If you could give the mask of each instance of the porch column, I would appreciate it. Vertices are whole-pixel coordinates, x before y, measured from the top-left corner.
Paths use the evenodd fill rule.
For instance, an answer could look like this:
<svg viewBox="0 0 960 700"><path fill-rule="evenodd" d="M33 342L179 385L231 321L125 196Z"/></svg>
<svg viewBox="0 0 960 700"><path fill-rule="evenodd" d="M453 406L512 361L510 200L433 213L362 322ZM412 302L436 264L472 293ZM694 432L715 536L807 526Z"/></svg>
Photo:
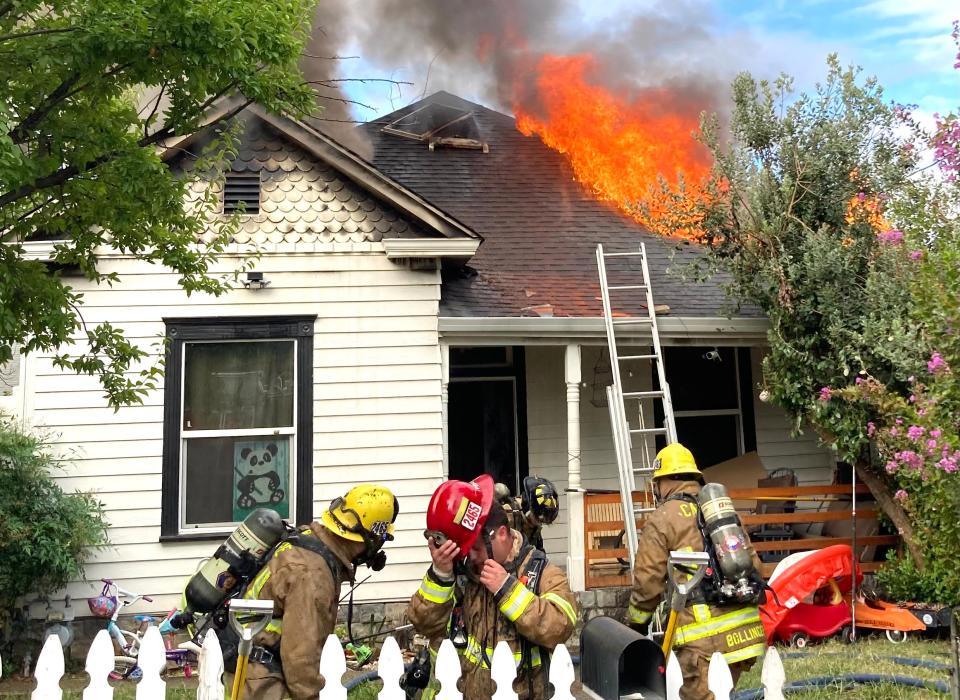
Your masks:
<svg viewBox="0 0 960 700"><path fill-rule="evenodd" d="M449 375L449 346L444 344L440 344L441 358L441 408L442 414L441 418L442 422L442 457L443 479L449 479L449 440L448 417L448 397Z"/></svg>
<svg viewBox="0 0 960 700"><path fill-rule="evenodd" d="M584 571L585 550L584 543L584 500L581 482L580 396L581 370L581 350L579 345L571 344L565 348L565 376L567 407L567 446L568 464L567 495L568 517L568 537L567 578L572 591L581 591L585 590Z"/></svg>

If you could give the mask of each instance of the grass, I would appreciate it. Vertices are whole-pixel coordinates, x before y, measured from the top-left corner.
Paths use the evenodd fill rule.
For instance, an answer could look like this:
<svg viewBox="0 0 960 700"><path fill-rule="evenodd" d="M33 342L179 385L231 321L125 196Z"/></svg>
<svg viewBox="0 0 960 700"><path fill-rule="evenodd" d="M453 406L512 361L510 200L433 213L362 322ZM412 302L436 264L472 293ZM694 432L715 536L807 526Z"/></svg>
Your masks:
<svg viewBox="0 0 960 700"><path fill-rule="evenodd" d="M895 646L882 637L860 638L853 646L834 641L809 646L799 654L794 649L780 648L787 681L791 682L814 677L859 674L877 674L906 676L923 680L949 682L949 671L916 668L895 663L888 657L895 656L926 660L945 664L949 663L949 642L943 641L911 640ZM837 684L815 690L789 694L791 700L822 700L837 698L842 693L843 700L943 700L950 696L931 689L913 688L890 684L850 686ZM738 683L738 690L760 687L761 665L759 661Z"/></svg>

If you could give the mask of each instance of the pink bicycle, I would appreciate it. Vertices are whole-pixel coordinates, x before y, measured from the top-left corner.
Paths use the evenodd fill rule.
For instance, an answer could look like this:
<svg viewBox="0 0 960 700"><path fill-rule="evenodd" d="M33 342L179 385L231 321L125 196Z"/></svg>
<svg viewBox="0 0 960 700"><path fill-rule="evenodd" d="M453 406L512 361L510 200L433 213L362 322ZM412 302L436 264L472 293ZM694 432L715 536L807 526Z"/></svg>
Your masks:
<svg viewBox="0 0 960 700"><path fill-rule="evenodd" d="M88 605L93 615L108 620L107 629L113 640L115 648L114 670L109 676L114 680L139 678L142 674L138 664L138 657L143 636L151 625L156 625L159 619L154 616L141 614L134 617L137 627L135 631L122 630L116 622L123 609L141 600L152 602L150 597L125 590L109 579L101 579L104 585L100 595L88 599ZM186 677L192 676L196 661L196 656L191 650L175 648L173 635L167 634L164 638L167 664L164 674L180 669Z"/></svg>

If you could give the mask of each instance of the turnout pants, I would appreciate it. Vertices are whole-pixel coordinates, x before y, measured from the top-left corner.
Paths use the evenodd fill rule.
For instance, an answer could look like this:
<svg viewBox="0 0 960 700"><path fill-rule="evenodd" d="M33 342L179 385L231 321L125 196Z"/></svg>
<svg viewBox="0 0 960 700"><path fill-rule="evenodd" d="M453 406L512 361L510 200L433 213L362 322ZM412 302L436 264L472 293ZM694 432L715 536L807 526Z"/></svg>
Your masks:
<svg viewBox="0 0 960 700"><path fill-rule="evenodd" d="M708 688L708 670L710 658L701 651L687 647L680 647L673 650L681 667L683 678L683 685L680 690L680 700L716 700L714 695ZM735 687L741 675L752 667L756 661L756 657L735 663L728 665Z"/></svg>

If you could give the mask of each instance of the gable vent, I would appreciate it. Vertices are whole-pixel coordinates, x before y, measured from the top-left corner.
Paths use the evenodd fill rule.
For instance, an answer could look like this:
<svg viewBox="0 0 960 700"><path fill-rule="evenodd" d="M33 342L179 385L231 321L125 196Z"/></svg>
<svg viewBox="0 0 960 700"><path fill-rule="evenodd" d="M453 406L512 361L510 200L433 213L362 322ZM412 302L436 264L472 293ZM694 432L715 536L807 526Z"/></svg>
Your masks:
<svg viewBox="0 0 960 700"><path fill-rule="evenodd" d="M260 194L260 173L245 173L233 172L226 174L224 187L223 208L223 213L232 213L242 210L246 214L259 214Z"/></svg>

